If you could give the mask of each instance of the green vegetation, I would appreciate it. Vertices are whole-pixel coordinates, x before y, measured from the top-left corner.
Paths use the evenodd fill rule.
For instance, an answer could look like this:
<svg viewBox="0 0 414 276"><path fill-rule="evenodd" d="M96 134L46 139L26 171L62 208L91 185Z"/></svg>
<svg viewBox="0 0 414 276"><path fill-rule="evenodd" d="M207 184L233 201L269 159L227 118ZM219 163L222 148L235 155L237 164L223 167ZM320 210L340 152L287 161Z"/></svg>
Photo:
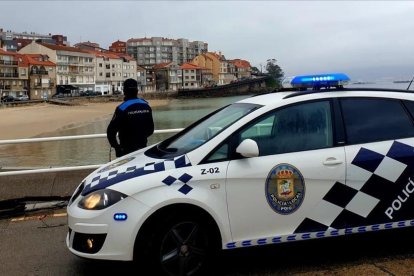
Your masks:
<svg viewBox="0 0 414 276"><path fill-rule="evenodd" d="M267 82L267 86L274 87L272 88L277 88L281 87L281 82L284 75L284 73L280 66L277 64L277 60L275 59L268 59L267 61L266 68L267 74L271 77Z"/></svg>

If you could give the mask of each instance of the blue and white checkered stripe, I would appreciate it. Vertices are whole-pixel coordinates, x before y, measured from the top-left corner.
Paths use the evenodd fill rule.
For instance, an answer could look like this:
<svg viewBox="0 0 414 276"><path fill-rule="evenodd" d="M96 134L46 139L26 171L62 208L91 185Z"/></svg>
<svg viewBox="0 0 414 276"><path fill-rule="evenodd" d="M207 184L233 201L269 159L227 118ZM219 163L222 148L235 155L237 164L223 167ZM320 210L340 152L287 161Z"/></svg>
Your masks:
<svg viewBox="0 0 414 276"><path fill-rule="evenodd" d="M367 224L386 223L387 219L383 212L379 212L377 206L389 196L391 189L398 190L395 184L400 177L406 172L408 167L413 166L406 160L414 158L414 147L398 141L389 141L387 142L382 142L378 148L367 148L361 147L348 168L346 184L337 182L332 187L296 229L294 233L303 233L311 231L325 231L330 228L337 229L341 229L350 226L355 227ZM413 218L411 216L398 219L400 220Z"/></svg>
<svg viewBox="0 0 414 276"><path fill-rule="evenodd" d="M89 183L85 183L85 187L82 193L83 196L94 191L106 188L110 186L126 180L138 177L145 175L172 169L186 167L192 165L186 155L182 155L173 159L168 159L161 162L157 162L147 163L145 166L137 168L136 166L123 166L110 171L104 172L98 175L91 179Z"/></svg>
<svg viewBox="0 0 414 276"><path fill-rule="evenodd" d="M405 221L401 221L390 223L378 224L367 226L363 226L350 228L340 229L329 229L325 231L312 232L278 236L265 238L261 238L252 240L247 240L232 242L226 244L226 249L229 249L245 247L265 245L282 243L312 239L316 239L328 237L342 236L352 234L370 232L389 229L394 229L414 226L414 220L407 220Z"/></svg>

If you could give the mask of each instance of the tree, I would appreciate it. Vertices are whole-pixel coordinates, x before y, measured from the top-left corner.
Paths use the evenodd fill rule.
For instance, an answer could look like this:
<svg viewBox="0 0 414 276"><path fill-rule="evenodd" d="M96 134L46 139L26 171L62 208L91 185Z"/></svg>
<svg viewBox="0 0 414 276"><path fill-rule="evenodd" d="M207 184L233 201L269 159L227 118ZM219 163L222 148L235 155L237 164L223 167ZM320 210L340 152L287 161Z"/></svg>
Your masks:
<svg viewBox="0 0 414 276"><path fill-rule="evenodd" d="M271 86L278 86L278 88L281 84L281 81L284 75L284 73L282 69L281 69L279 65L277 65L277 60L275 59L268 59L267 61L266 68L268 75L272 77L272 81Z"/></svg>
<svg viewBox="0 0 414 276"><path fill-rule="evenodd" d="M260 75L261 74L260 70L256 67L252 66L254 67L251 67L251 73L254 75Z"/></svg>

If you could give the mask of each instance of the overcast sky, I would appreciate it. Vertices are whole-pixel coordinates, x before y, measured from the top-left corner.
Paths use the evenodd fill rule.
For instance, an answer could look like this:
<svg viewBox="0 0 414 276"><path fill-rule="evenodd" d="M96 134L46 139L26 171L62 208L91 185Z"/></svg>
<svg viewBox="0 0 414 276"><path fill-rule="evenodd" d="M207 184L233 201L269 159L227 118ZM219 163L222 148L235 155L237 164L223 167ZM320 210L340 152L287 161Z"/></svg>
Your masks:
<svg viewBox="0 0 414 276"><path fill-rule="evenodd" d="M158 36L176 39L181 38L204 41L209 44L209 51L221 51L227 59L241 58L247 60L260 69L260 65L265 66L267 59L275 58L287 76L331 72L345 72L354 80L375 80L388 78L401 79L412 79L414 71L414 2L405 1L233 1L30 1L0 1L0 28L20 32L24 31L45 34L64 34L72 45L80 41L98 42L102 48L107 48L113 41L134 38Z"/></svg>

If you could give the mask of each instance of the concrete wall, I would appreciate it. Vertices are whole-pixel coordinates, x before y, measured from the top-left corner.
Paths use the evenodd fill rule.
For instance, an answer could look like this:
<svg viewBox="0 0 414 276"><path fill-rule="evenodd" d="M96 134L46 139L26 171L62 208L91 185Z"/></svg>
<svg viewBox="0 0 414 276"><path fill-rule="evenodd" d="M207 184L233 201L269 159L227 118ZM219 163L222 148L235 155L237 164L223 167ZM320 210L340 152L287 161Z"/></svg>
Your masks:
<svg viewBox="0 0 414 276"><path fill-rule="evenodd" d="M47 197L51 196L56 197L67 197L71 196L75 189L88 174L92 172L92 170L80 170L78 171L33 174L6 176L0 176L0 201L4 200L17 199L28 197Z"/></svg>

